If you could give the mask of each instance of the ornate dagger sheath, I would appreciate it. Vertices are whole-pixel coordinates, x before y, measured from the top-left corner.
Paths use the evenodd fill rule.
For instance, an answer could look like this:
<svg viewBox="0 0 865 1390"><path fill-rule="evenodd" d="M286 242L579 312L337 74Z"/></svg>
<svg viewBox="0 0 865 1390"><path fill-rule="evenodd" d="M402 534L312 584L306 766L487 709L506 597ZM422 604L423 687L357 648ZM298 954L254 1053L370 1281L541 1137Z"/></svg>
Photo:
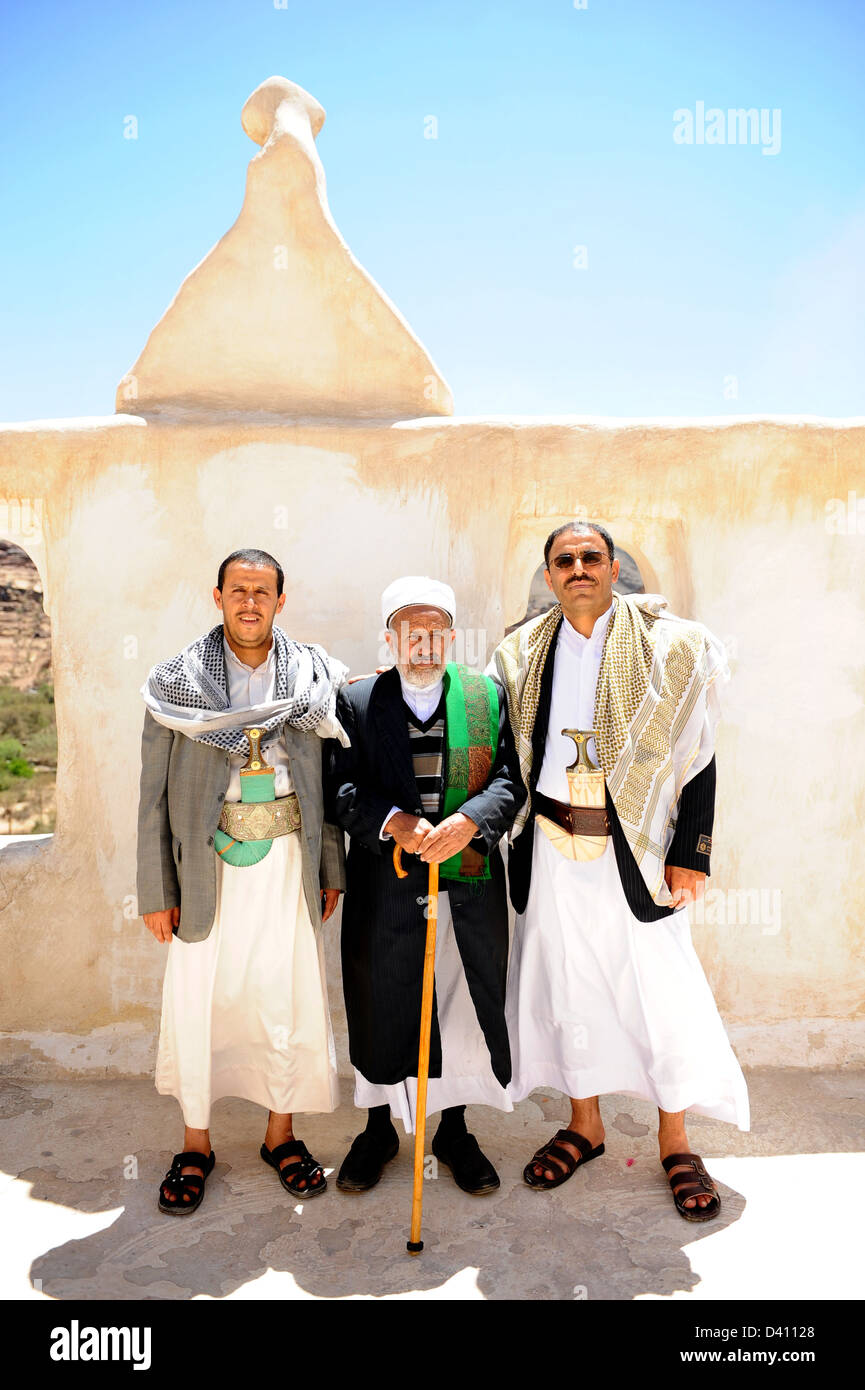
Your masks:
<svg viewBox="0 0 865 1390"><path fill-rule="evenodd" d="M596 734L594 730L562 729L562 734L575 740L577 752L576 760L566 768L569 792L569 806L543 797L542 804L549 805L556 819L539 811L536 818L539 825L558 851L571 860L585 862L599 857L605 850L609 833L609 823L606 808L606 785L603 771L588 756L588 741Z"/></svg>

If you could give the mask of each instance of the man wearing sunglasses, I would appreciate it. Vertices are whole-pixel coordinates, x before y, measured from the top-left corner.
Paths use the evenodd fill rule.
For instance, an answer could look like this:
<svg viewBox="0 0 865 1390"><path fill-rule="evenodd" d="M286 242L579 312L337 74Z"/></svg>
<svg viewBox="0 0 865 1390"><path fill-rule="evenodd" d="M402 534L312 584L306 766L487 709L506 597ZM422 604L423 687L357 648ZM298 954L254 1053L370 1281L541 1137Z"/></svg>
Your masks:
<svg viewBox="0 0 865 1390"><path fill-rule="evenodd" d="M619 570L612 537L598 522L574 521L556 529L545 542L545 579L557 602L550 611L512 632L496 650L490 669L504 684L528 801L516 817L509 858L510 891L517 914L508 983L508 1016L514 1065L511 1098L521 1100L539 1086L552 1086L570 1097L571 1119L525 1166L524 1181L535 1190L556 1187L605 1149L599 1094L619 1093L648 1099L659 1107L659 1152L680 1215L691 1221L711 1220L720 1210L720 1197L699 1156L689 1151L684 1122L687 1109L749 1129L748 1092L690 938L687 903L701 895L709 868L715 789L714 733L719 711L717 685L728 676L724 648L703 625L673 616L660 596L613 593Z"/></svg>

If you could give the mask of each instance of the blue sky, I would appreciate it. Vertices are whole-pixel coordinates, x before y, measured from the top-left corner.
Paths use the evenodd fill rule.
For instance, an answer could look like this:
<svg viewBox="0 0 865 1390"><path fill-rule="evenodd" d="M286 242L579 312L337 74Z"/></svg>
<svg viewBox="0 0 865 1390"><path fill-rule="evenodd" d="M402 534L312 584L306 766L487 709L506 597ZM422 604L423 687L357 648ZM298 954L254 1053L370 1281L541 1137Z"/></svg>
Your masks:
<svg viewBox="0 0 865 1390"><path fill-rule="evenodd" d="M0 21L3 199L0 227L0 420L112 414L115 388L185 276L236 219L253 146L240 125L240 107L259 81L278 72L308 89L328 111L318 142L334 219L355 255L402 311L450 383L457 414L697 415L865 413L865 108L865 10L854 1L730 0L720 3L573 0L426 4L274 0L150 0L143 6L49 0L37 6L6 0ZM677 144L673 112L704 107L780 110L780 150L765 156L760 144ZM139 139L123 139L124 117L138 117ZM438 139L424 139L424 120L436 116ZM574 268L576 246L586 246L587 268Z"/></svg>

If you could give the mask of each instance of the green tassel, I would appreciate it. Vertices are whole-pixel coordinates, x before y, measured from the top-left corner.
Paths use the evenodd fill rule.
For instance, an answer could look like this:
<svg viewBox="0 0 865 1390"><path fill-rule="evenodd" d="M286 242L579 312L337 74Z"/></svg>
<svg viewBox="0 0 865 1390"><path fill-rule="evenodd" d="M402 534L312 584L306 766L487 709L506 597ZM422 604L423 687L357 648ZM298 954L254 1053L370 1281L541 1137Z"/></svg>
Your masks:
<svg viewBox="0 0 865 1390"><path fill-rule="evenodd" d="M221 830L217 830L214 840L214 847L218 854L227 846L232 846L219 855L223 861L235 867L246 867L251 866L261 861L271 849L272 839L260 840L232 841L231 837Z"/></svg>

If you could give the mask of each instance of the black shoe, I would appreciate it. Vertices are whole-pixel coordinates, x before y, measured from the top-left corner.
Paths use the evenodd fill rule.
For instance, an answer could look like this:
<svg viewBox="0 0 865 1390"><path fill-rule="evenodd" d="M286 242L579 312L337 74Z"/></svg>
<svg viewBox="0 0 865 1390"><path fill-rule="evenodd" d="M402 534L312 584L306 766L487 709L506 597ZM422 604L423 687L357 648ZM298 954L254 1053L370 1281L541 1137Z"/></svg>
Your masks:
<svg viewBox="0 0 865 1390"><path fill-rule="evenodd" d="M368 1190L377 1184L381 1177L385 1164L395 1157L399 1148L398 1134L392 1126L380 1136L365 1131L356 1137L340 1168L336 1183L337 1189L349 1193L358 1193Z"/></svg>
<svg viewBox="0 0 865 1390"><path fill-rule="evenodd" d="M486 1195L500 1188L500 1180L492 1164L481 1150L474 1135L467 1133L457 1138L441 1138L437 1132L432 1142L432 1151L437 1159L451 1169L455 1181L462 1190L472 1195Z"/></svg>

